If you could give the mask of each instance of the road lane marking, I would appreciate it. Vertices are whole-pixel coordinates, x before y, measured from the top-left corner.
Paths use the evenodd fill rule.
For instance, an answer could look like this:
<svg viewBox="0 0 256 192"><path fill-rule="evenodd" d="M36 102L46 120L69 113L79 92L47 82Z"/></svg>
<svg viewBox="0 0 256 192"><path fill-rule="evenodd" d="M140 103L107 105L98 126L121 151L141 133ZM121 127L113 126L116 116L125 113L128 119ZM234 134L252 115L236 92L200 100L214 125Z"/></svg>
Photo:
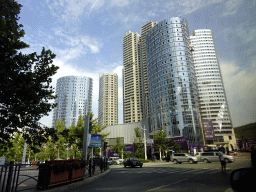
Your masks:
<svg viewBox="0 0 256 192"><path fill-rule="evenodd" d="M170 186L184 181L188 179L184 179L179 181L178 181L168 185L164 185L159 187L148 190L146 191L148 192L152 191L156 191L162 188Z"/></svg>

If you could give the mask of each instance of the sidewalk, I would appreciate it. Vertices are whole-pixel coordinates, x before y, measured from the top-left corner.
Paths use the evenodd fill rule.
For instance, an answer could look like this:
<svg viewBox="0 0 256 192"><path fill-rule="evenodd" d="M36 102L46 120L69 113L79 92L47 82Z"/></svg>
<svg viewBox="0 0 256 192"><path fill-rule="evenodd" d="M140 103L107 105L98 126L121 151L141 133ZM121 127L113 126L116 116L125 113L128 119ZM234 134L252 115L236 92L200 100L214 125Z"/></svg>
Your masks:
<svg viewBox="0 0 256 192"><path fill-rule="evenodd" d="M88 176L85 177L84 180L77 181L70 184L57 186L55 187L51 187L50 189L46 190L36 190L38 189L27 190L25 191L32 192L40 192L38 191L47 192L69 192L77 188L79 188L98 179L103 177L110 173L111 169L110 167L109 169L103 172L104 173L99 172L95 172L95 174L90 177Z"/></svg>

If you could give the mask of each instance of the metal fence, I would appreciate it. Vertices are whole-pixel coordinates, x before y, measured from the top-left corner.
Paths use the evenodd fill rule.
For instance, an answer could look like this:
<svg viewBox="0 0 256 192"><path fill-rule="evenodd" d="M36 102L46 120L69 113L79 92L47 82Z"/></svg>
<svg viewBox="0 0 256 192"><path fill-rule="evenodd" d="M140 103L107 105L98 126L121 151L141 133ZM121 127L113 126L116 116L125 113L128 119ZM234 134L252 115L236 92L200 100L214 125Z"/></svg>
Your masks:
<svg viewBox="0 0 256 192"><path fill-rule="evenodd" d="M39 188L38 188L39 168L39 164L16 164L12 161L11 160L10 164L2 165L0 165L0 192L5 192L24 191L32 189L41 189ZM93 176L95 174L99 174L108 169L109 167L106 157L105 159L99 159L101 158L97 159L93 159L93 161L90 160L86 161L85 171L84 173L84 177L81 177L81 179ZM40 188L43 190L48 189L48 187L47 183L46 183L44 188ZM76 180L71 180L68 183L74 182ZM40 166L44 165L46 163L41 163ZM45 180L47 181L47 177Z"/></svg>
<svg viewBox="0 0 256 192"><path fill-rule="evenodd" d="M31 189L35 189L38 179L38 164L16 164L12 161L11 160L10 164L0 166L0 188L1 192L5 192L22 191Z"/></svg>

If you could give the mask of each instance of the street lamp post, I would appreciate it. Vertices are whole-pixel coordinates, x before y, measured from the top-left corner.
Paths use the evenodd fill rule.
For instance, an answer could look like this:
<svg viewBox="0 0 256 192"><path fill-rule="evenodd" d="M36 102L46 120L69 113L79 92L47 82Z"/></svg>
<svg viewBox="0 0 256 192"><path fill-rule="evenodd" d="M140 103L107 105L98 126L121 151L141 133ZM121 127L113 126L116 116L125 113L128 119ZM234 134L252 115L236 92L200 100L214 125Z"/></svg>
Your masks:
<svg viewBox="0 0 256 192"><path fill-rule="evenodd" d="M146 137L145 130L146 132L145 126L144 124L144 130L141 126L141 128L144 132L144 146L145 156L145 160L147 160L147 155L146 142Z"/></svg>

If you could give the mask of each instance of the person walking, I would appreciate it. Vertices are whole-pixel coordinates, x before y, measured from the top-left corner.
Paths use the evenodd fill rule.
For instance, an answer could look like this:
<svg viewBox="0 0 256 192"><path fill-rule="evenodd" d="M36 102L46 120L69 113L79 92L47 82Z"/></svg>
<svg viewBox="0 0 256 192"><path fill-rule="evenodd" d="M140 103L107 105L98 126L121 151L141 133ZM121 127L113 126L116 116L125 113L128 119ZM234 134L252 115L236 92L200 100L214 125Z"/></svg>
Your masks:
<svg viewBox="0 0 256 192"><path fill-rule="evenodd" d="M225 160L222 152L219 152L219 157L221 165L222 173L225 172L226 172L226 161Z"/></svg>

